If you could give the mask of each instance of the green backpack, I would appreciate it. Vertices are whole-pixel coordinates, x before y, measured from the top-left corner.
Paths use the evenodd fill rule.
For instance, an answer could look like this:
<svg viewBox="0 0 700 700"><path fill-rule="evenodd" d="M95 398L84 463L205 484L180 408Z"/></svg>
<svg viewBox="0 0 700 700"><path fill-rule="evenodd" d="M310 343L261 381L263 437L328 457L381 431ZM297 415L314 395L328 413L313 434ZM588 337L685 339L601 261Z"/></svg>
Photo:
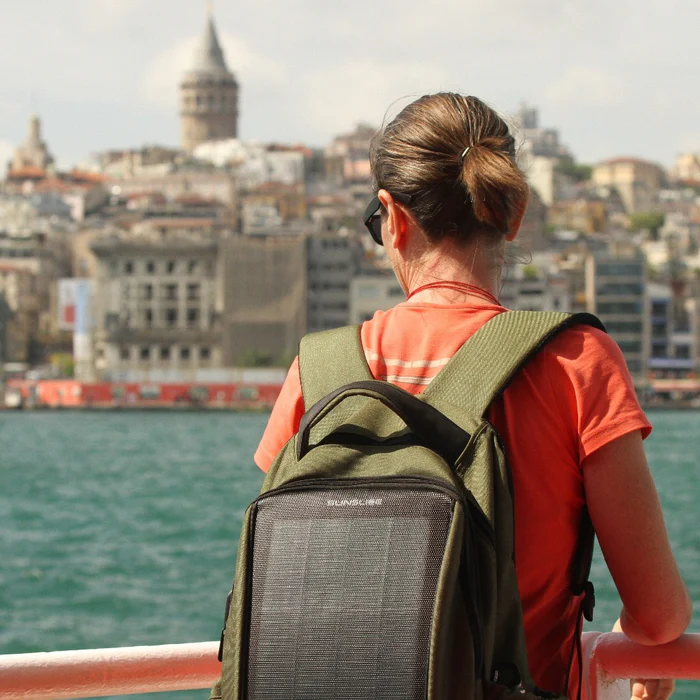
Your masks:
<svg viewBox="0 0 700 700"><path fill-rule="evenodd" d="M589 314L514 311L497 315L471 337L419 397L371 377L356 326L308 335L300 343L300 375L306 410L297 435L282 448L267 475L258 498L248 507L243 521L234 585L229 597L221 645L222 674L210 697L231 700L456 700L562 698L535 688L529 672L514 561L514 522L510 473L502 442L485 417L489 407L523 364L560 330L575 324L602 325ZM584 527L577 572L572 572L572 592L591 605L593 588L587 583L592 553L592 529Z"/></svg>

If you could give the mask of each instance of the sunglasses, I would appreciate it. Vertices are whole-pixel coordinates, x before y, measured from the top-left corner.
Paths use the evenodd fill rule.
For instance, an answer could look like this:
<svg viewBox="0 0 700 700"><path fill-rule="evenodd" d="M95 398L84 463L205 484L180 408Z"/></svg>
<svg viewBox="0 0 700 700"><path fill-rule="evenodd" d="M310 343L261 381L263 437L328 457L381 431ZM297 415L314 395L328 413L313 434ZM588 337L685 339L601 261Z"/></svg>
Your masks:
<svg viewBox="0 0 700 700"><path fill-rule="evenodd" d="M374 196L368 205L363 216L363 222L375 242L380 245L383 245L381 233L381 213L382 205L378 196ZM407 205L413 200L413 196L400 193L390 193L393 199L402 204Z"/></svg>

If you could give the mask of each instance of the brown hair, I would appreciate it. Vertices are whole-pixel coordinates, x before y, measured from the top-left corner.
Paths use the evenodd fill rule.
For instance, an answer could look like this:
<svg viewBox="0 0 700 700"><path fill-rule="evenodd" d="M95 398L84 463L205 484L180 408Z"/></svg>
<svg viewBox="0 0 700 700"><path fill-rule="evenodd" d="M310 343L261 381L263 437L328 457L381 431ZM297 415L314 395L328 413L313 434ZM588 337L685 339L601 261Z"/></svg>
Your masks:
<svg viewBox="0 0 700 700"><path fill-rule="evenodd" d="M372 139L370 157L374 191L385 189L392 193L411 194L413 199L408 207L423 231L433 242L451 234L466 242L479 233L504 235L510 232L517 216L526 206L528 187L524 174L515 163L515 143L504 120L492 109L478 98L451 93L440 93L421 97L406 107Z"/></svg>

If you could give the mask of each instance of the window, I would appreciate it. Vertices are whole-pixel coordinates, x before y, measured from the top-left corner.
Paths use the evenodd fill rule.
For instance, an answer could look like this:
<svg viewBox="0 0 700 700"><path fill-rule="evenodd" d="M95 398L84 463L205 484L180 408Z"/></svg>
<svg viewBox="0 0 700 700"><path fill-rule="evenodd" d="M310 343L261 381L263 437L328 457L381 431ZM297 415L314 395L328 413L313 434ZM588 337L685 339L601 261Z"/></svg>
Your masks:
<svg viewBox="0 0 700 700"><path fill-rule="evenodd" d="M149 308L144 310L144 324L146 328L150 328L152 327L153 317L153 313L152 309Z"/></svg>
<svg viewBox="0 0 700 700"><path fill-rule="evenodd" d="M612 321L607 323L606 324L607 330L611 335L626 333L637 334L642 332L642 321ZM665 338L665 330L661 335Z"/></svg>
<svg viewBox="0 0 700 700"><path fill-rule="evenodd" d="M120 348L120 359L124 361L128 361L130 358L130 349L128 346L124 346Z"/></svg>
<svg viewBox="0 0 700 700"><path fill-rule="evenodd" d="M677 345L675 349L675 357L678 359L690 359L691 357L690 346L686 345Z"/></svg>
<svg viewBox="0 0 700 700"><path fill-rule="evenodd" d="M639 277L643 275L643 263L634 261L636 262L616 262L598 263L596 267L596 271L599 276L619 277L624 276L630 276Z"/></svg>
<svg viewBox="0 0 700 700"><path fill-rule="evenodd" d="M209 360L211 355L210 348L205 346L201 347L199 351L200 360L206 361Z"/></svg>
<svg viewBox="0 0 700 700"><path fill-rule="evenodd" d="M168 261L166 265L166 269L168 274L174 274L176 270L176 262L171 260L169 261Z"/></svg>
<svg viewBox="0 0 700 700"><path fill-rule="evenodd" d="M199 403L209 401L209 391L208 387L204 386L194 386L189 389L188 394L192 400Z"/></svg>
<svg viewBox="0 0 700 700"><path fill-rule="evenodd" d="M600 283L596 285L597 294L602 296L625 295L640 296L643 292L643 282L636 282L618 283L612 282Z"/></svg>
<svg viewBox="0 0 700 700"><path fill-rule="evenodd" d="M404 293L400 286L391 286L388 291L388 296L391 297L399 297L404 296Z"/></svg>
<svg viewBox="0 0 700 700"><path fill-rule="evenodd" d="M667 312L667 308L668 304L666 301L652 301L651 314L654 316L665 316Z"/></svg>
<svg viewBox="0 0 700 700"><path fill-rule="evenodd" d="M246 386L242 386L236 389L236 399L244 401L256 401L259 397L259 391L256 387Z"/></svg>
<svg viewBox="0 0 700 700"><path fill-rule="evenodd" d="M171 328L176 327L178 320L178 314L177 309L171 308L165 310L165 317L166 327Z"/></svg>
<svg viewBox="0 0 700 700"><path fill-rule="evenodd" d="M181 348L180 346L180 359L185 360L189 360L190 358L190 348L186 346L182 346Z"/></svg>
<svg viewBox="0 0 700 700"><path fill-rule="evenodd" d="M199 310L200 309L192 308L187 310L187 323L188 327L197 327L200 317Z"/></svg>
<svg viewBox="0 0 700 700"><path fill-rule="evenodd" d="M642 302L601 302L597 304L597 313L601 315L610 314L642 314Z"/></svg>
<svg viewBox="0 0 700 700"><path fill-rule="evenodd" d="M191 283L187 285L187 300L195 301L200 299L200 283Z"/></svg>
<svg viewBox="0 0 700 700"><path fill-rule="evenodd" d="M126 261L124 264L124 274L129 275L133 274L134 269L134 265L133 261Z"/></svg>
<svg viewBox="0 0 700 700"><path fill-rule="evenodd" d="M160 359L163 360L169 360L170 358L170 347L168 346L162 346L160 349Z"/></svg>
<svg viewBox="0 0 700 700"><path fill-rule="evenodd" d="M151 274L155 273L156 266L154 261L147 261L146 266L146 273Z"/></svg>
<svg viewBox="0 0 700 700"><path fill-rule="evenodd" d="M142 385L139 389L139 395L141 399L148 400L156 400L160 398L160 386L156 385Z"/></svg>
<svg viewBox="0 0 700 700"><path fill-rule="evenodd" d="M642 349L641 342L637 341L626 341L622 340L617 342L623 353L640 353Z"/></svg>
<svg viewBox="0 0 700 700"><path fill-rule="evenodd" d="M196 271L198 266L198 262L195 260L190 260L189 262L188 260L187 268L188 274L194 274Z"/></svg>
<svg viewBox="0 0 700 700"><path fill-rule="evenodd" d="M165 299L170 301L177 300L178 296L178 284L166 284L164 290L165 288L165 296L164 294Z"/></svg>
<svg viewBox="0 0 700 700"><path fill-rule="evenodd" d="M140 359L143 360L149 360L150 358L150 346L142 346L140 350Z"/></svg>
<svg viewBox="0 0 700 700"><path fill-rule="evenodd" d="M641 371L641 362L638 360L627 360L628 370L629 368L630 373L635 374L639 374Z"/></svg>
<svg viewBox="0 0 700 700"><path fill-rule="evenodd" d="M153 299L153 284L145 284L141 286L141 296L142 300L148 301Z"/></svg>

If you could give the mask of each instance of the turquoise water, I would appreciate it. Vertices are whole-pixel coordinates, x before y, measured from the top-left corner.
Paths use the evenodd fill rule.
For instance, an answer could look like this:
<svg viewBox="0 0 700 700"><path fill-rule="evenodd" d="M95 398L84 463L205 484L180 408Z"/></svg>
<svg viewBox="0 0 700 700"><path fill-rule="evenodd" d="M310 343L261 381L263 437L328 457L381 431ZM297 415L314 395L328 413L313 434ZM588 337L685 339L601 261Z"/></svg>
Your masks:
<svg viewBox="0 0 700 700"><path fill-rule="evenodd" d="M219 636L225 596L231 584L238 531L244 509L257 492L263 478L250 459L268 416L260 414L226 413L16 413L0 412L0 605L0 653L8 653L215 640ZM700 532L696 513L700 499L700 414L689 412L658 412L650 415L656 429L646 446L665 510L672 544L694 598L700 605ZM619 612L619 600L599 554L593 569L599 599L593 629L609 630ZM171 694L180 699L206 697L206 691ZM697 697L690 684L683 685L676 697ZM166 693L140 697L165 698ZM692 629L700 632L697 619Z"/></svg>

